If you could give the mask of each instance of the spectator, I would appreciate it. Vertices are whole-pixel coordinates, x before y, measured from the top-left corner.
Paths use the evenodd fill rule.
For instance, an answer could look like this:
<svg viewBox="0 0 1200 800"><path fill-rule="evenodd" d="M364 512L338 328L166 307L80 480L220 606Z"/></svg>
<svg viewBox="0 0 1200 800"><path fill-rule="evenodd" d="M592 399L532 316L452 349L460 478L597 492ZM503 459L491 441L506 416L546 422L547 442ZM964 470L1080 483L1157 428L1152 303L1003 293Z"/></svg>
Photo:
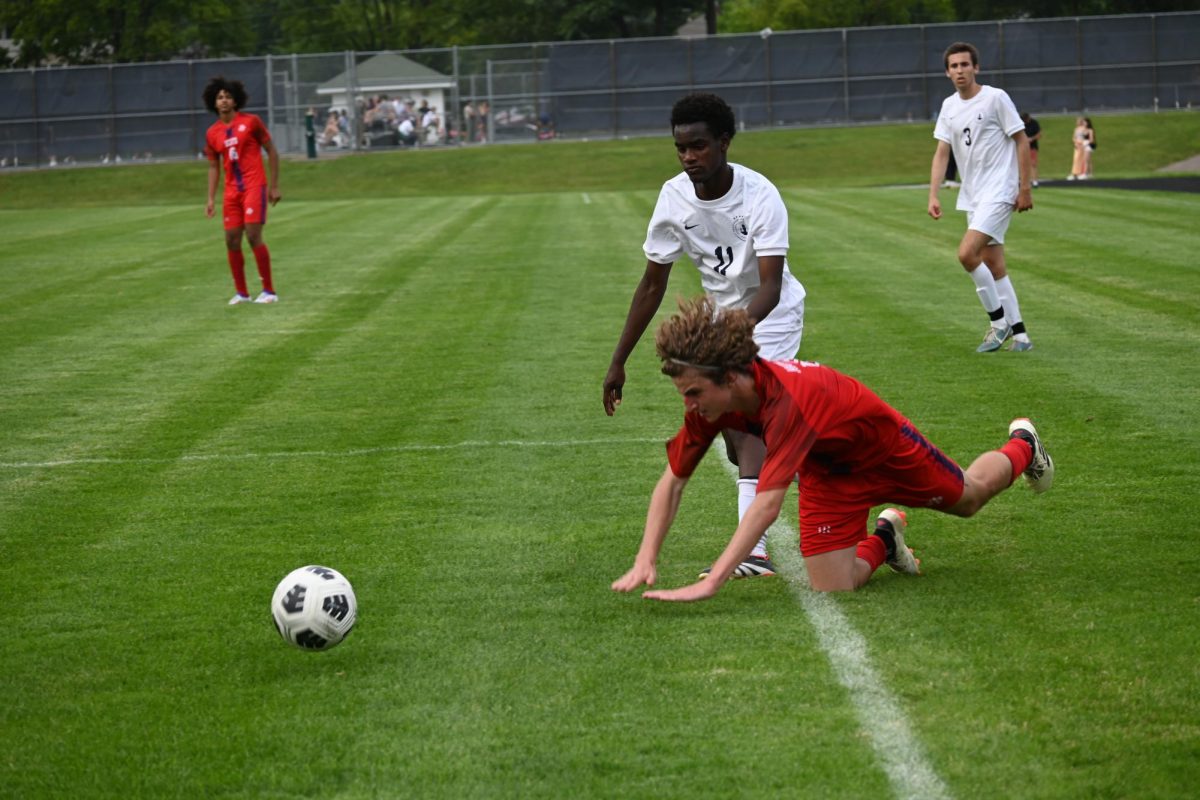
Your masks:
<svg viewBox="0 0 1200 800"><path fill-rule="evenodd" d="M463 123L465 130L465 140L469 142L476 140L477 116L475 107L469 100L463 107L462 115L463 117Z"/></svg>
<svg viewBox="0 0 1200 800"><path fill-rule="evenodd" d="M340 146L340 141L341 133L339 125L339 116L336 111L331 111L328 115L326 121L320 140L320 144L324 147L335 147Z"/></svg>
<svg viewBox="0 0 1200 800"><path fill-rule="evenodd" d="M1042 134L1040 124L1027 112L1021 113L1021 118L1025 125L1025 132L1026 136L1029 141L1030 150L1031 172L1031 187L1038 187L1038 156L1039 140Z"/></svg>
<svg viewBox="0 0 1200 800"><path fill-rule="evenodd" d="M436 107L428 107L423 116L421 122L422 137L425 144L438 144L441 139L441 127L440 120L436 112Z"/></svg>
<svg viewBox="0 0 1200 800"><path fill-rule="evenodd" d="M415 126L411 118L405 118L400 122L397 130L400 144L404 146L413 146L417 144L418 138Z"/></svg>
<svg viewBox="0 0 1200 800"><path fill-rule="evenodd" d="M1086 153L1088 149L1089 137L1089 130L1085 118L1078 117L1073 131L1072 142L1074 150L1072 168L1067 180L1081 180L1087 178L1087 164Z"/></svg>
<svg viewBox="0 0 1200 800"><path fill-rule="evenodd" d="M1084 151L1085 167L1084 176L1089 179L1093 176L1093 153L1097 146L1094 127L1089 117L1084 119L1087 131L1086 145Z"/></svg>
<svg viewBox="0 0 1200 800"><path fill-rule="evenodd" d="M477 141L485 144L488 140L488 117L490 110L490 106L487 100L478 102L477 111L477 119L478 123L477 130Z"/></svg>

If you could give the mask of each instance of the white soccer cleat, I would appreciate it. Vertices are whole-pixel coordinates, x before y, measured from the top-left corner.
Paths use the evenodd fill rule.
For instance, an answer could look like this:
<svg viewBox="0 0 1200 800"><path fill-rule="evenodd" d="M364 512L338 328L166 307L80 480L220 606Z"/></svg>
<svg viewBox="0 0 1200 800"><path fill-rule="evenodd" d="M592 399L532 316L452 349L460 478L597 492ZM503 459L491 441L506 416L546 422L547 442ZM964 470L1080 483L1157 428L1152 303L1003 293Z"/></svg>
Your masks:
<svg viewBox="0 0 1200 800"><path fill-rule="evenodd" d="M883 525L891 525L894 541L894 552L887 560L887 564L893 571L905 574L916 575L920 574L919 562L905 543L904 536L906 528L906 514L901 510L894 508L889 508L880 513L876 522L877 529Z"/></svg>
<svg viewBox="0 0 1200 800"><path fill-rule="evenodd" d="M1033 453L1033 457L1030 464L1023 473L1030 488L1036 493L1041 493L1050 488L1053 482L1055 468L1053 461L1045 449L1039 436L1032 422L1026 418L1018 418L1011 422L1009 428L1009 438L1021 438L1031 446Z"/></svg>
<svg viewBox="0 0 1200 800"><path fill-rule="evenodd" d="M232 306L240 304L253 302L249 296L238 293L233 296L227 304Z"/></svg>
<svg viewBox="0 0 1200 800"><path fill-rule="evenodd" d="M278 302L278 298L276 294L271 292L263 291L252 301L257 304L265 304Z"/></svg>

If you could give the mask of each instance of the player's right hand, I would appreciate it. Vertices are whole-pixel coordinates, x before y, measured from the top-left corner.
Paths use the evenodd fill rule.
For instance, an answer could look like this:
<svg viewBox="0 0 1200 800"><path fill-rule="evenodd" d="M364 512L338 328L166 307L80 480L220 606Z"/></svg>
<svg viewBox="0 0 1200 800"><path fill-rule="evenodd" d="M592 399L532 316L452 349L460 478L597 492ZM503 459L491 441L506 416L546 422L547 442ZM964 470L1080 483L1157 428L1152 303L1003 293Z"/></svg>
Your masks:
<svg viewBox="0 0 1200 800"><path fill-rule="evenodd" d="M605 378L603 388L603 404L607 415L612 416L621 402L623 385L625 381L625 372L623 366L613 362L610 366Z"/></svg>
<svg viewBox="0 0 1200 800"><path fill-rule="evenodd" d="M205 212L207 218L212 218L214 214L214 202L210 199L206 204L206 208Z"/></svg>
<svg viewBox="0 0 1200 800"><path fill-rule="evenodd" d="M942 212L940 202L936 199L931 199L928 204L928 215L935 220L940 219Z"/></svg>

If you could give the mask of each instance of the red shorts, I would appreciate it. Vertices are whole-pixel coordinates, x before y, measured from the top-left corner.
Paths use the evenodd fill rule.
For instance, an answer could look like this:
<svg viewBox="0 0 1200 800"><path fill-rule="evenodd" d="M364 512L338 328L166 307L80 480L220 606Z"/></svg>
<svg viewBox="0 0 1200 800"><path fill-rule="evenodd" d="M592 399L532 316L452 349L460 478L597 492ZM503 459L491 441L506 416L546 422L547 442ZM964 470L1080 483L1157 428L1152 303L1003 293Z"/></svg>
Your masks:
<svg viewBox="0 0 1200 800"><path fill-rule="evenodd" d="M868 515L872 507L886 503L915 507L943 509L953 505L962 497L964 482L962 469L909 424L902 427L901 445L884 463L865 471L846 474L808 473L802 475L800 483L800 540L802 556L810 556L854 546L868 536Z"/></svg>
<svg viewBox="0 0 1200 800"><path fill-rule="evenodd" d="M251 187L243 192L225 193L223 212L224 230L230 230L240 228L247 224L266 224L268 197L266 185L257 187Z"/></svg>

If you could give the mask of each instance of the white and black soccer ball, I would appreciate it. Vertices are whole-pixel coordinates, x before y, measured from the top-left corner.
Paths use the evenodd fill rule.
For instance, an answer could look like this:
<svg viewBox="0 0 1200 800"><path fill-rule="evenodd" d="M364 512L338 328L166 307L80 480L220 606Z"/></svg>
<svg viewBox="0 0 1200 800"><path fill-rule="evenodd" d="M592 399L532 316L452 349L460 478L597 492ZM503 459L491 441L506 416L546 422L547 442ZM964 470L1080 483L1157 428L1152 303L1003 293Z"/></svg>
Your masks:
<svg viewBox="0 0 1200 800"><path fill-rule="evenodd" d="M275 590L271 604L271 611L277 629L285 641L305 650L327 650L339 644L354 626L357 614L357 601L351 584L342 574L331 568L315 565L310 565L296 569L283 578Z"/></svg>

